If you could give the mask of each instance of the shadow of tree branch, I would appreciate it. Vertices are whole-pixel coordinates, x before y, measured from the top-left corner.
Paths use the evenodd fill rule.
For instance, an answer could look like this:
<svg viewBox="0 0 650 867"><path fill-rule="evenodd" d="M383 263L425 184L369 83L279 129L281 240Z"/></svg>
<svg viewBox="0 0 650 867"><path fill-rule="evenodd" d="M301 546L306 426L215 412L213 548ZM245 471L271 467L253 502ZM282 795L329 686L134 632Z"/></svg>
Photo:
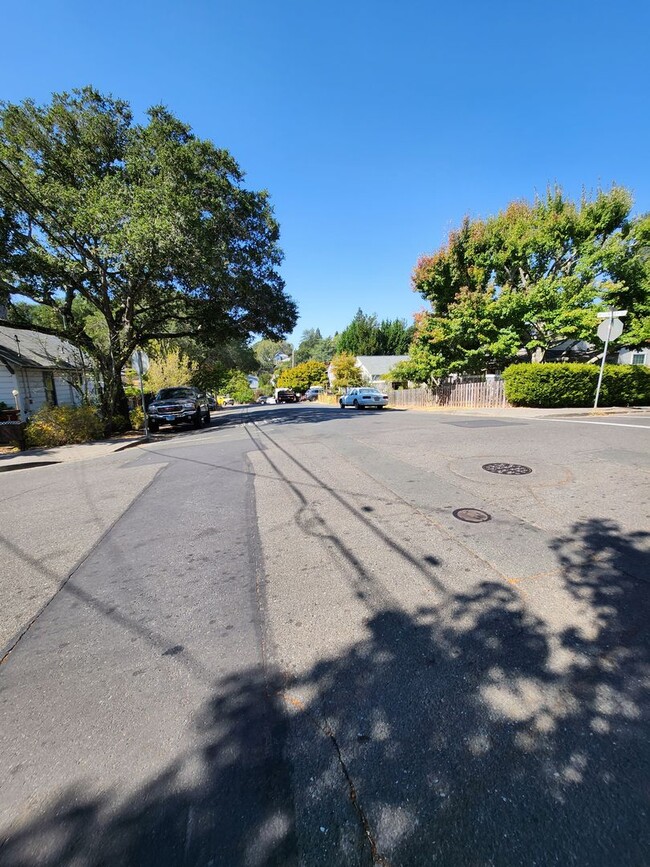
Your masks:
<svg viewBox="0 0 650 867"><path fill-rule="evenodd" d="M467 593L452 594L412 615L392 606L369 615L365 636L341 655L323 659L310 669L291 677L252 670L215 683L214 695L193 723L202 743L191 759L200 769L187 781L184 756L135 794L124 798L112 792L97 795L73 785L53 804L10 833L0 847L4 867L102 865L363 865L636 864L647 863L650 850L648 706L648 533L625 536L614 522L593 519L575 524L567 536L553 541L565 590L588 615L589 629L572 625L555 631L541 615L531 613L513 587L486 581Z"/></svg>

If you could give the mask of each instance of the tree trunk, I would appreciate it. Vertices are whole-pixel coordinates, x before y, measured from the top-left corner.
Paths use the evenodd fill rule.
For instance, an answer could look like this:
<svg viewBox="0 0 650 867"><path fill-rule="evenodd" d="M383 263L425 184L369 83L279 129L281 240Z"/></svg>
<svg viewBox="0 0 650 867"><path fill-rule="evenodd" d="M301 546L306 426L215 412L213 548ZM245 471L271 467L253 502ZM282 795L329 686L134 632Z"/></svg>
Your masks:
<svg viewBox="0 0 650 867"><path fill-rule="evenodd" d="M125 392L120 373L118 373L116 383L114 402L114 415L124 419L127 426L122 429L126 430L130 429L130 412L128 400Z"/></svg>
<svg viewBox="0 0 650 867"><path fill-rule="evenodd" d="M104 357L99 362L102 382L99 390L100 408L106 436L126 430L130 427L129 418L129 407L121 377L121 370L114 368L112 357Z"/></svg>

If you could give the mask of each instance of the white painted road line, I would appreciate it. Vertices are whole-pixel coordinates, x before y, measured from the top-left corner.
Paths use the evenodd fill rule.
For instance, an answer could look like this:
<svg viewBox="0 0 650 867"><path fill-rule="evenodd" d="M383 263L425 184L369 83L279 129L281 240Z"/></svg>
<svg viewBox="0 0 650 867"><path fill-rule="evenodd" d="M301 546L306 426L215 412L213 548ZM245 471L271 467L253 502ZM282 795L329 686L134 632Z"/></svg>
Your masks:
<svg viewBox="0 0 650 867"><path fill-rule="evenodd" d="M613 426L630 427L650 430L650 425L628 424L629 423L610 422L590 420L572 419L561 419L555 418L553 419L543 419L546 421L569 423L578 423L592 425L604 425Z"/></svg>

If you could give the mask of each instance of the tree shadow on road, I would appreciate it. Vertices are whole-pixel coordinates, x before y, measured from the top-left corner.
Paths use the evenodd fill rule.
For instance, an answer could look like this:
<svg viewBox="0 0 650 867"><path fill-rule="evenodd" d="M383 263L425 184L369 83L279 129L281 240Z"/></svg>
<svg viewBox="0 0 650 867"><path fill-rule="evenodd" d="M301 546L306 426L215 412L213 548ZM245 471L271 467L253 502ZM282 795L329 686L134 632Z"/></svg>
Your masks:
<svg viewBox="0 0 650 867"><path fill-rule="evenodd" d="M512 586L487 581L412 613L390 608L369 613L366 636L341 656L323 659L309 671L264 676L257 670L215 684L213 698L191 724L202 744L122 803L110 792L100 798L75 787L4 841L0 860L5 867L24 865L267 865L301 863L306 865L541 864L638 865L647 863L650 843L648 705L648 534L623 535L615 523L596 519L577 523L567 537L554 540L560 571L557 583L581 617L554 626ZM184 779L188 762L200 768L199 778Z"/></svg>

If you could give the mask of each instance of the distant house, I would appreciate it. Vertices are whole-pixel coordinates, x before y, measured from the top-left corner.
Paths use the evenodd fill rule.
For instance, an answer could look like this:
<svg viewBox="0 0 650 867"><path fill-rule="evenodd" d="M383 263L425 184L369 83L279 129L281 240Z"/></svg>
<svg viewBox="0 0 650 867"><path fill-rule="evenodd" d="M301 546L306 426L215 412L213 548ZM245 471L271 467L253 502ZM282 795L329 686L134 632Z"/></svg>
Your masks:
<svg viewBox="0 0 650 867"><path fill-rule="evenodd" d="M618 364L624 364L640 365L650 367L650 347L644 347L637 349L621 348L618 354Z"/></svg>
<svg viewBox="0 0 650 867"><path fill-rule="evenodd" d="M259 377L255 375L250 374L246 376L250 389L259 389Z"/></svg>
<svg viewBox="0 0 650 867"><path fill-rule="evenodd" d="M18 406L23 420L28 418L45 404L56 405L69 404L78 406L81 402L81 390L86 384L86 362L81 351L70 343L54 336L5 322L0 325L0 400L12 408Z"/></svg>
<svg viewBox="0 0 650 867"><path fill-rule="evenodd" d="M360 368L363 380L367 383L377 387L388 385L384 378L398 363L409 360L409 355L379 355L377 356L356 356L356 364ZM332 366L330 363L327 373L331 387L334 381L334 375Z"/></svg>
<svg viewBox="0 0 650 867"><path fill-rule="evenodd" d="M547 362L560 361L558 362L573 361L592 363L598 363L602 360L603 344L594 345L585 341L565 340L549 348L544 354L543 360ZM617 350L614 346L608 350L608 361L613 362L616 355L616 363L650 366L650 348L631 349L624 347Z"/></svg>
<svg viewBox="0 0 650 867"><path fill-rule="evenodd" d="M364 381L374 385L385 382L384 378L398 363L409 360L409 355L382 355L380 356L357 356L356 361L361 370Z"/></svg>

